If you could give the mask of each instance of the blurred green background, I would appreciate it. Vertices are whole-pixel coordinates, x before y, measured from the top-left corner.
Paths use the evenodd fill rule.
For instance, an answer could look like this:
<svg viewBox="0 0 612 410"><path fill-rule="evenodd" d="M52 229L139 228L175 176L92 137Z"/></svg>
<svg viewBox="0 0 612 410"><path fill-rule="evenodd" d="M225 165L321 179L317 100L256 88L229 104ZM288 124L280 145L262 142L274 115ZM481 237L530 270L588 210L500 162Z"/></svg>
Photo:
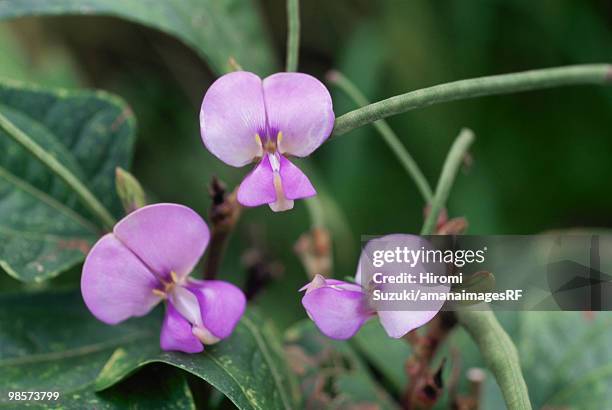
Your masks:
<svg viewBox="0 0 612 410"><path fill-rule="evenodd" d="M456 102L407 113L390 119L391 125L434 185L450 144L462 126L472 127L478 138L472 149L473 164L458 178L448 205L450 216L467 216L472 234L524 234L565 227L612 227L612 141L611 134L612 88L589 86L550 90ZM431 1L308 0L302 2L302 43L299 69L322 78L332 68L342 70L372 101L421 87L465 78L560 65L612 61L612 4L608 1L511 0ZM215 174L233 188L249 170L228 167L204 149L199 135L198 112L203 93L215 78L207 66L186 46L162 33L117 19L101 17L63 17L59 18L28 18L0 24L0 75L54 86L103 88L121 96L134 108L139 124L138 141L132 170L149 192L152 200L185 203L206 216L210 201L206 186ZM334 238L336 254L334 273L338 278L354 274L361 235L418 231L422 223L423 203L414 185L374 129L368 126L329 141L303 164L319 189L325 191L338 207L331 217L341 228ZM284 327L305 316L296 290L308 280L301 265L290 249L310 224L303 200L290 212L275 215L266 207L246 211L231 241L222 270L223 276L240 284L245 281L244 249L256 249L268 262L281 262L283 276L259 295L257 302ZM285 0L262 0L260 10L276 50L279 67L284 58L286 29ZM332 89L337 116L354 108L348 98Z"/></svg>

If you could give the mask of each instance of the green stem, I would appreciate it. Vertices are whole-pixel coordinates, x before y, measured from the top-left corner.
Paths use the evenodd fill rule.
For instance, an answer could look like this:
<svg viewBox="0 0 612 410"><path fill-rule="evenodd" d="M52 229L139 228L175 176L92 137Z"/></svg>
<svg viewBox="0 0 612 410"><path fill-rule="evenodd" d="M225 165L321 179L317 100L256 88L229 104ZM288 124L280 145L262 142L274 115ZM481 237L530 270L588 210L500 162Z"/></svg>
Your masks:
<svg viewBox="0 0 612 410"><path fill-rule="evenodd" d="M427 180L421 171L418 165L391 128L385 120L378 120L373 124L376 129L381 135L389 147L394 153L407 173L412 177L426 203L431 203L433 196L432 190ZM333 84L337 86L351 98L356 105L363 107L370 103L360 90L347 78L341 73L337 71L333 71L328 76L328 80Z"/></svg>
<svg viewBox="0 0 612 410"><path fill-rule="evenodd" d="M490 76L464 80L433 86L392 97L349 112L337 118L335 123L334 134L341 135L366 124L400 113L434 104L488 95L503 94L562 86L582 84L603 84L612 82L612 65L606 64L593 64L589 65L579 65L527 71L510 74Z"/></svg>
<svg viewBox="0 0 612 410"><path fill-rule="evenodd" d="M299 4L299 0L287 0L288 30L287 45L286 68L287 73L297 71L298 63L298 57L300 37L300 27Z"/></svg>
<svg viewBox="0 0 612 410"><path fill-rule="evenodd" d="M473 131L467 129L463 129L453 144L447 156L441 173L431 205L430 211L421 230L421 235L430 235L434 232L439 214L445 205L449 195L455 178L466 152L474 139Z"/></svg>
<svg viewBox="0 0 612 410"><path fill-rule="evenodd" d="M318 195L305 200L306 207L310 218L311 224L311 228L320 228L325 227L325 219L324 214L323 205Z"/></svg>
<svg viewBox="0 0 612 410"><path fill-rule="evenodd" d="M53 156L48 153L44 148L39 145L20 129L16 126L4 115L0 113L0 129L4 130L6 134L19 144L67 184L75 192L82 203L104 224L106 228L111 228L115 224L115 220L109 212L74 174L65 167Z"/></svg>
<svg viewBox="0 0 612 410"><path fill-rule="evenodd" d="M517 351L511 339L501 326L492 311L478 311L465 310L457 312L459 321L475 341L488 367L493 374L502 392L508 410L528 410L532 408L530 403L527 386L523 378Z"/></svg>

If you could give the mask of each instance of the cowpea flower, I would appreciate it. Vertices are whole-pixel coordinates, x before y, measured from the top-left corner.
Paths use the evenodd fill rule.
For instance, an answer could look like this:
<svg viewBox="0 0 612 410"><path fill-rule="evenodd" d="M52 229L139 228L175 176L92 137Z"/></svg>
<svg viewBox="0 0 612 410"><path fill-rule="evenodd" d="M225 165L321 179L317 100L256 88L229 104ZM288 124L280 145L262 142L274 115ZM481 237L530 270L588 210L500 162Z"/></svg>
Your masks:
<svg viewBox="0 0 612 410"><path fill-rule="evenodd" d="M105 235L93 246L84 263L81 281L81 292L86 305L93 315L104 323L115 325L131 317L144 316L164 299L166 307L159 344L163 350L196 353L204 349L203 344L213 344L229 336L244 312L246 303L245 296L239 288L227 282L216 280L197 280L188 277L205 250L210 238L209 230L203 219L190 208L176 204L165 203L146 206L131 213L116 224L112 232Z"/></svg>
<svg viewBox="0 0 612 410"><path fill-rule="evenodd" d="M374 316L375 312L368 306L365 293L360 285L335 279L327 279L321 275L316 275L311 282L299 290L306 292L302 299L302 303L307 313L322 333L333 339L342 340L351 338L370 317Z"/></svg>
<svg viewBox="0 0 612 410"><path fill-rule="evenodd" d="M330 136L334 122L334 116L330 94L324 85L314 77L301 73L277 73L263 79L250 72L239 71L227 74L216 80L207 91L203 100L200 113L201 136L207 149L222 161L234 167L241 167L256 161L256 166L244 179L240 185L237 194L238 202L247 207L253 207L268 204L274 212L293 209L294 200L313 196L317 193L308 178L301 170L289 161L288 156L307 157Z"/></svg>
<svg viewBox="0 0 612 410"><path fill-rule="evenodd" d="M366 272L366 277L371 278L372 274L368 267L372 266L368 251L375 249L393 249L398 245L405 245L412 249L421 249L421 246L427 247L427 242L415 235L393 234L372 240L366 245L361 255L354 283L333 279L328 279L320 275L316 275L311 282L299 289L306 292L301 301L308 315L315 323L321 332L332 339L343 340L348 339L355 335L367 320L376 316L388 335L393 338L400 338L409 332L427 323L438 313L444 302L440 301L421 303L414 310L398 310L382 309L383 304L375 305L368 298L368 291L362 285L369 288L373 285L370 278L367 284L362 284L362 271ZM417 264L411 267L396 265L389 268L395 273L403 272L411 268L415 272L422 271L427 272L429 268L435 271L442 267L442 264L431 265ZM450 286L446 285L430 286L426 284L414 284L409 287L426 292L444 293L450 291Z"/></svg>

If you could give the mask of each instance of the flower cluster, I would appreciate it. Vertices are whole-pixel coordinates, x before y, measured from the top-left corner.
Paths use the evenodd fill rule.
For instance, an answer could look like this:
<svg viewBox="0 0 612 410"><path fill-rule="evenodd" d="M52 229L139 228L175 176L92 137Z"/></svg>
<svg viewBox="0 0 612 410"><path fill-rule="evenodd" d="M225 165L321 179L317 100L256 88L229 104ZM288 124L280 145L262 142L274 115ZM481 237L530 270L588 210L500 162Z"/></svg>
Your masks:
<svg viewBox="0 0 612 410"><path fill-rule="evenodd" d="M95 244L84 262L81 285L84 301L95 317L108 324L117 324L131 317L145 315L163 300L166 307L160 338L161 349L196 353L230 335L245 310L246 300L241 290L228 282L216 280L195 280L188 276L204 252L210 237L209 228L199 215L185 206L174 204L156 204L141 208L129 214ZM317 194L309 179L287 157L291 155L301 157L309 155L329 137L334 124L331 96L323 84L309 75L298 73L277 73L262 80L254 74L246 72L234 72L221 77L209 88L203 100L200 117L202 139L209 150L227 164L238 167L256 161L258 165L242 180L236 198L244 207L268 204L274 212L292 209L294 200ZM390 337L398 338L431 319L438 310L418 312L377 311L368 305L358 272L355 284L318 276L300 290L305 291L302 302L308 314L324 334L335 339L348 339L370 318L377 315Z"/></svg>

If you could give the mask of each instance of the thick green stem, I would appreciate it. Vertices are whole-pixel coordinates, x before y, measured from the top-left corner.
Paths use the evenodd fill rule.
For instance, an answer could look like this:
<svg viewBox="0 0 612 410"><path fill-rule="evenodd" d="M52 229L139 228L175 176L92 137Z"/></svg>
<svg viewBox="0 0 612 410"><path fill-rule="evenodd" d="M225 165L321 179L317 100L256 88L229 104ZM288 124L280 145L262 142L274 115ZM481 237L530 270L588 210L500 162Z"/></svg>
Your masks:
<svg viewBox="0 0 612 410"><path fill-rule="evenodd" d="M390 148L394 153L406 171L413 179L426 203L431 203L433 196L432 189L416 162L401 142L397 136L385 120L378 120L373 124L376 129L381 135ZM327 77L330 82L337 86L349 96L356 105L363 107L370 103L360 90L347 78L341 73L337 71L332 71Z"/></svg>
<svg viewBox="0 0 612 410"><path fill-rule="evenodd" d="M300 38L300 27L299 4L299 0L287 0L287 8L288 26L287 43L286 72L292 72L297 71L298 63L299 46Z"/></svg>
<svg viewBox="0 0 612 410"><path fill-rule="evenodd" d="M444 208L457 173L465 155L474 138L473 132L468 129L463 129L453 144L446 158L436 189L431 205L430 211L421 230L421 235L430 235L434 232L439 213Z"/></svg>
<svg viewBox="0 0 612 410"><path fill-rule="evenodd" d="M493 374L502 392L508 410L528 410L532 408L530 403L527 386L522 375L518 354L512 341L497 320L493 312L489 311L476 311L464 310L457 313L459 321L476 343L488 367Z"/></svg>
<svg viewBox="0 0 612 410"><path fill-rule="evenodd" d="M457 314L458 320L475 341L488 367L493 374L502 391L508 410L531 410L527 387L522 374L518 354L512 341L497 320L494 314L490 311L481 311L459 310ZM448 197L456 175L465 154L474 139L473 133L465 128L458 136L450 150L442 170L434 196L430 212L423 226L421 235L429 235L433 233L439 213L444 206Z"/></svg>
<svg viewBox="0 0 612 410"><path fill-rule="evenodd" d="M490 76L451 82L413 91L386 99L349 112L337 118L335 124L334 135L341 135L361 126L393 115L439 103L490 95L512 93L531 90L582 84L603 84L612 82L612 65L606 64L593 64L589 65L579 65L528 71L510 74Z"/></svg>
<svg viewBox="0 0 612 410"><path fill-rule="evenodd" d="M66 183L77 195L82 204L86 207L103 223L105 227L110 229L115 223L114 218L104 206L73 173L61 164L55 157L51 155L14 124L4 115L0 113L0 128L11 138L25 149Z"/></svg>

